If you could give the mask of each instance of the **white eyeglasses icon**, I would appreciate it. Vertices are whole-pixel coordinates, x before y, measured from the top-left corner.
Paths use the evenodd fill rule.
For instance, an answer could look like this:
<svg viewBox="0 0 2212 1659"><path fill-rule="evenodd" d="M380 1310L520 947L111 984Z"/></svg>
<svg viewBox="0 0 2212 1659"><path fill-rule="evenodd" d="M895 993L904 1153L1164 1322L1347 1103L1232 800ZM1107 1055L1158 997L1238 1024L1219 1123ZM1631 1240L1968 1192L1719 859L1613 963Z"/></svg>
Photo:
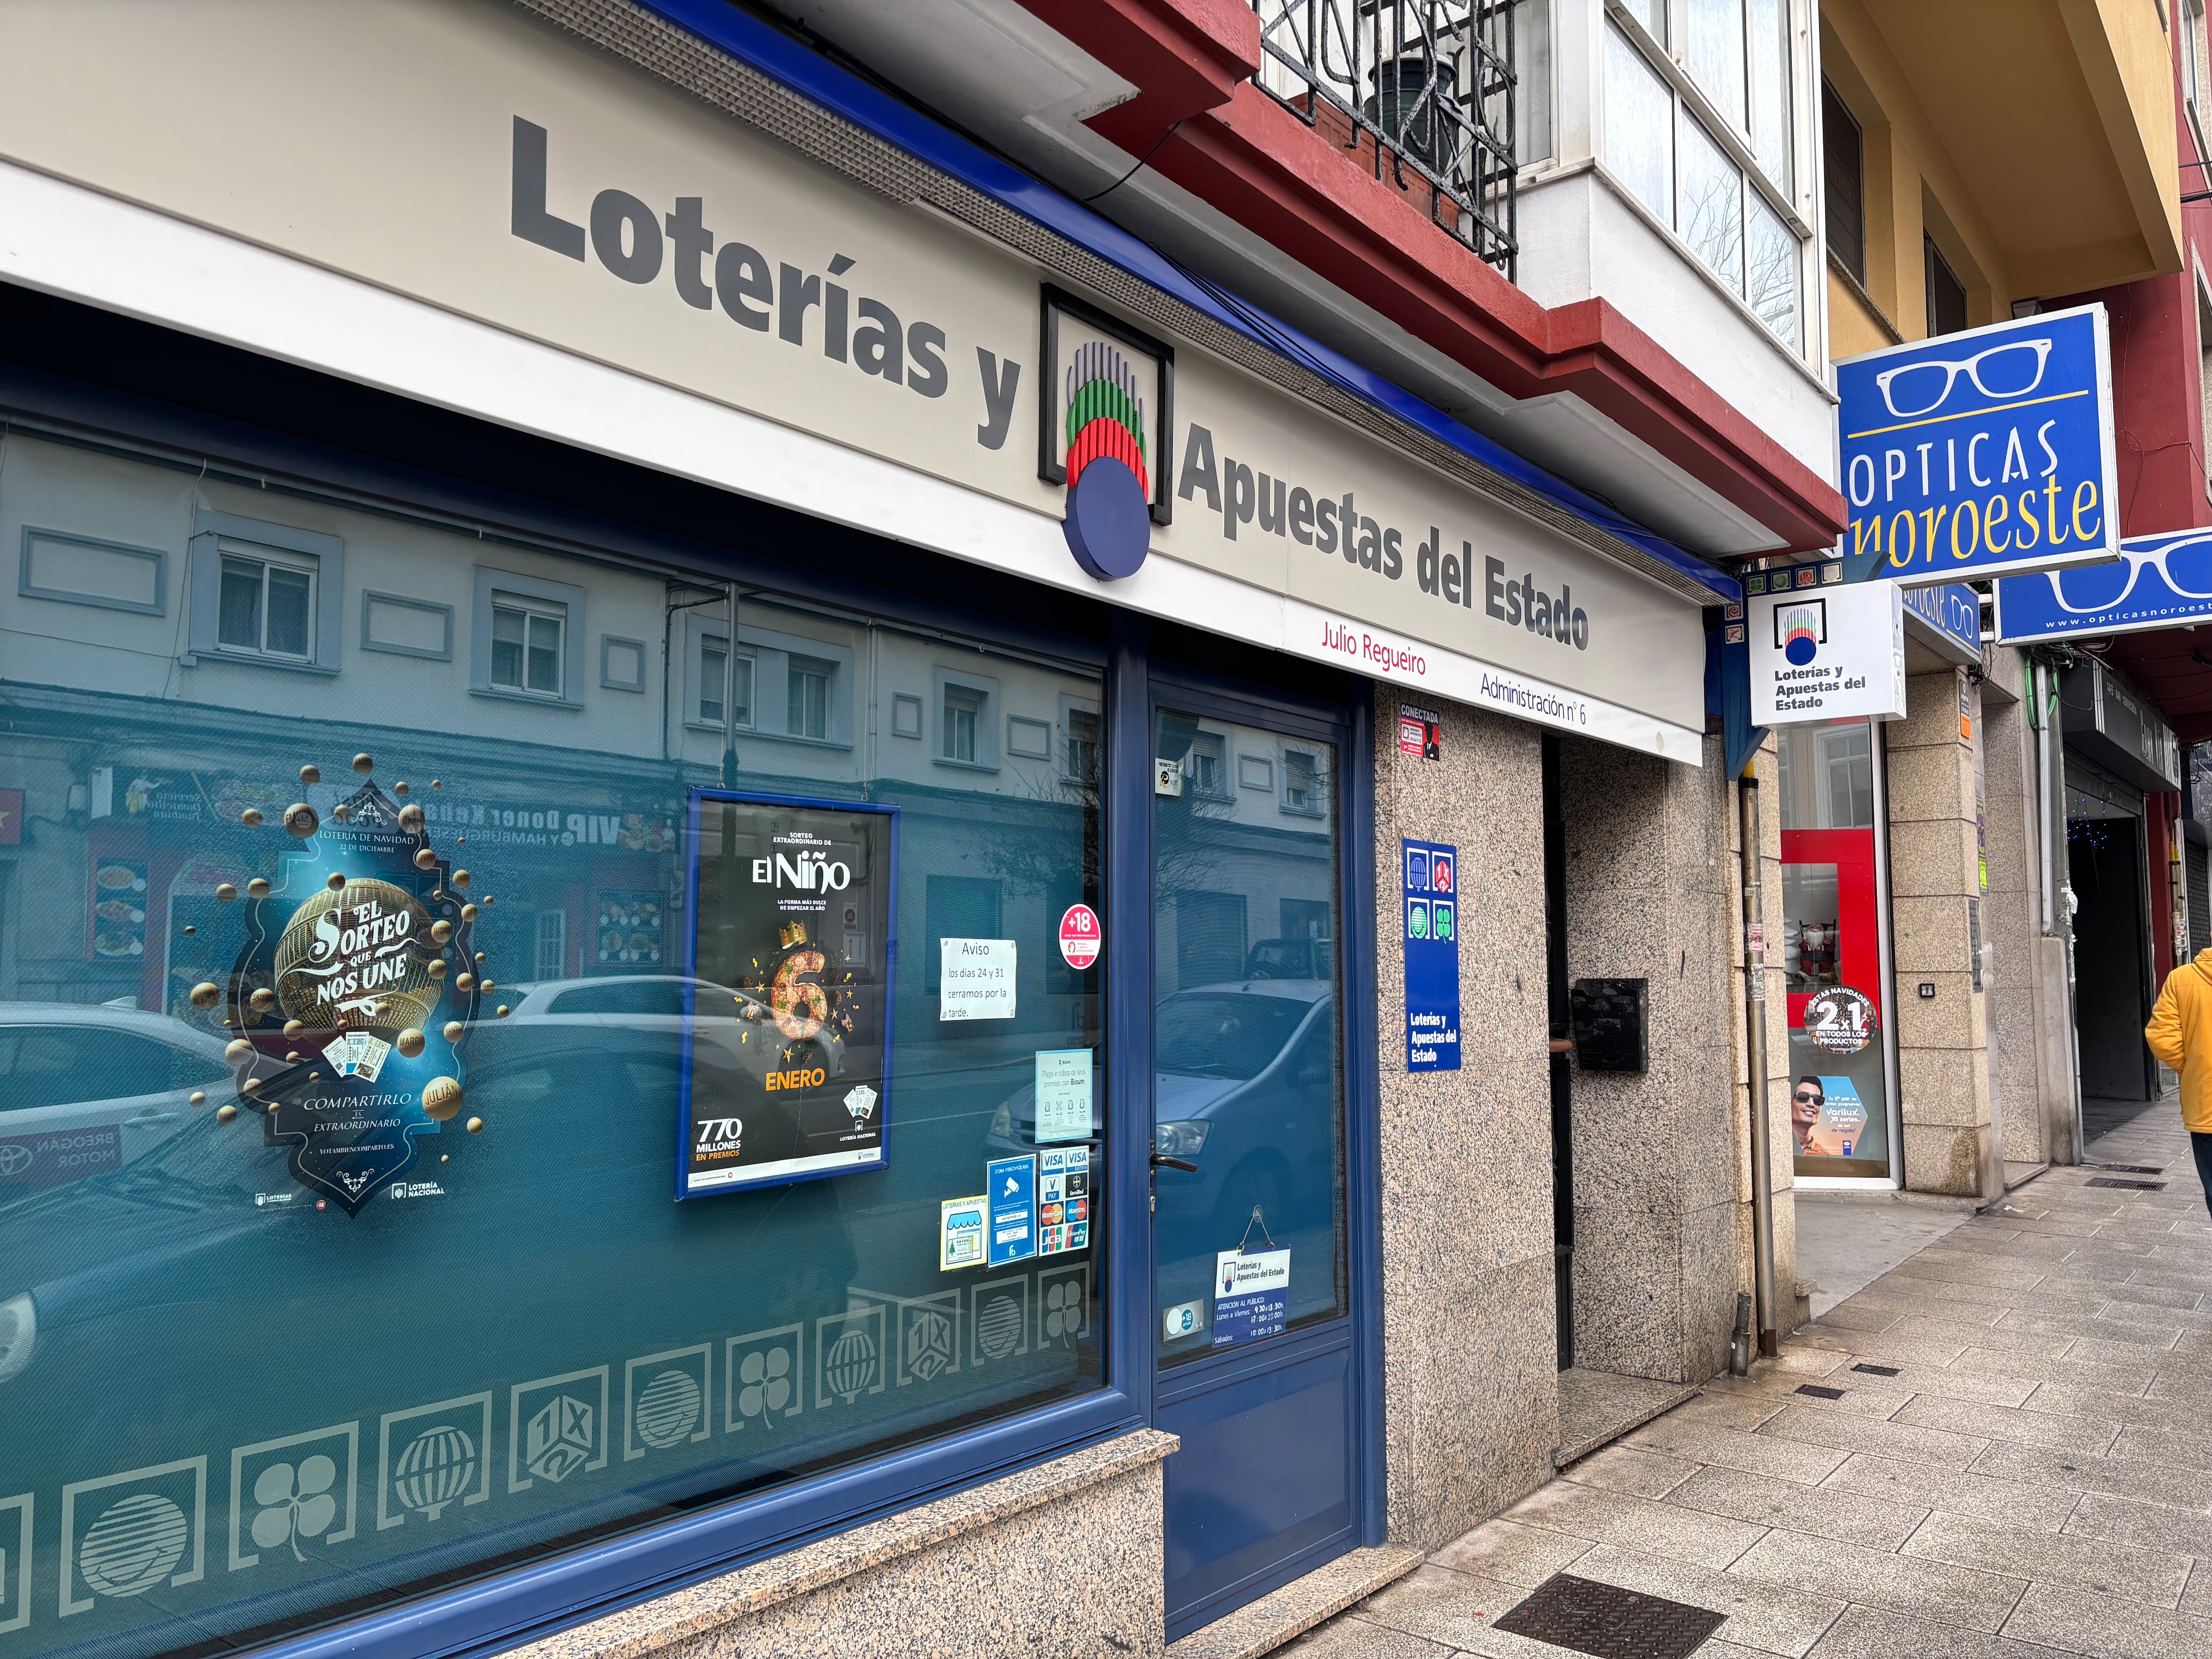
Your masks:
<svg viewBox="0 0 2212 1659"><path fill-rule="evenodd" d="M1891 414L1900 420L1924 415L1942 406L1949 396L1960 374L1964 374L1984 397L1997 400L2023 396L2040 385L2054 342L2049 337L2006 342L1960 361L1924 361L1882 371L1874 378ZM1899 407L1900 397L1910 406Z"/></svg>
<svg viewBox="0 0 2212 1659"><path fill-rule="evenodd" d="M2155 550L2122 548L2118 562L2048 573L2060 609L2076 615L2094 615L2117 608L2130 598L2145 568L2154 568L2171 593L2179 599L2212 599L2212 537L2197 537L2174 542ZM2070 584L2075 590L2100 587L2124 568L2125 577L2117 593L2086 604L2075 603L2067 592ZM2187 555L2179 579L2170 562L2176 554Z"/></svg>

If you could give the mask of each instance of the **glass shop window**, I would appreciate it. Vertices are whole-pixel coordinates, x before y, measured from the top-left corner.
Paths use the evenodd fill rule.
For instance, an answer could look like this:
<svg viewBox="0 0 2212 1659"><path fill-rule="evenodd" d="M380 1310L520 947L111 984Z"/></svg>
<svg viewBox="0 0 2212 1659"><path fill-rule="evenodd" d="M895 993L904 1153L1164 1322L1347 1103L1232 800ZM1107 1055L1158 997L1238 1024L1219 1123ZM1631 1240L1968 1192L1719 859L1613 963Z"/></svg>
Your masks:
<svg viewBox="0 0 2212 1659"><path fill-rule="evenodd" d="M40 641L0 666L0 1627L9 1656L216 1654L283 1638L1100 1387L1103 1242L1090 1184L1103 1129L1103 962L1079 971L1056 949L1067 906L1101 906L1096 716L1058 753L997 752L977 714L1045 729L1102 702L1097 674L1038 653L953 641L980 678L946 752L990 763L946 769L898 711L937 697L947 641L882 616L746 591L737 635L773 668L726 647L631 653L641 678L580 671L637 641L683 639L704 571L664 570L507 538L494 591L475 532L351 506L313 487L75 445L16 428L0 438L0 539L37 528L167 552L165 588L148 602L145 561L112 562L133 603L0 597L0 628ZM246 515L345 549L348 608L328 678L304 677L272 710L264 674L228 652L309 652L316 574L231 548L201 589L185 579L195 515ZM1028 1182L1025 1220L986 1212L994 1168ZM735 781L726 787L721 702L733 684L741 724ZM395 605L420 618L401 657L376 632Z"/></svg>
<svg viewBox="0 0 2212 1659"><path fill-rule="evenodd" d="M1881 1176L1891 1174L1893 1155L1884 1058L1890 1003L1880 963L1878 876L1873 732L1870 722L1859 720L1778 730L1782 854L1780 938L1770 945L1784 972L1790 1030L1791 1121L1797 1172L1801 1175Z"/></svg>

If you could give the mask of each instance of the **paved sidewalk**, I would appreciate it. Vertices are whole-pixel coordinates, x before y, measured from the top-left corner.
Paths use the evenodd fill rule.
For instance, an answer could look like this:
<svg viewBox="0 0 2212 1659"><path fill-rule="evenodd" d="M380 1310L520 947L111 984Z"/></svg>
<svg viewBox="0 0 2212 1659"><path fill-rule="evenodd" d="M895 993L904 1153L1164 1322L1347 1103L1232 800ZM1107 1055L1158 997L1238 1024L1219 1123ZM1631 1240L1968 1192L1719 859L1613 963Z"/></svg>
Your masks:
<svg viewBox="0 0 2212 1659"><path fill-rule="evenodd" d="M2099 1161L2163 1166L2142 1178L2093 1168L2052 1170L2013 1195L2008 1212L1972 1218L1806 1326L1749 1380L1717 1379L1702 1395L1595 1455L1401 1580L1282 1651L1302 1659L1558 1659L1565 1650L1491 1626L1559 1571L1726 1613L1698 1659L1811 1655L1813 1659L2206 1659L2212 1655L2212 1230L2176 1107L2168 1101L2091 1142ZM2163 1181L2160 1192L2090 1187L2091 1178Z"/></svg>

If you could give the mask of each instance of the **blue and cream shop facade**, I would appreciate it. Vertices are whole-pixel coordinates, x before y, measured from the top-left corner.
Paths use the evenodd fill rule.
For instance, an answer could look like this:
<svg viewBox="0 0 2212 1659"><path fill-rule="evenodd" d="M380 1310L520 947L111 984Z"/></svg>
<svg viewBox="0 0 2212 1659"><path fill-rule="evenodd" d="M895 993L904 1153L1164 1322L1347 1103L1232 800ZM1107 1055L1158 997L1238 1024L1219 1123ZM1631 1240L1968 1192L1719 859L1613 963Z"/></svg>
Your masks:
<svg viewBox="0 0 2212 1659"><path fill-rule="evenodd" d="M1120 232L732 9L410 1L340 9L248 0L219 9L25 4L0 21L15 88L0 113L0 539L19 562L0 627L0 1656L489 1652L555 1640L568 1650L1151 1651L1314 1571L1432 1546L1549 1473L1568 1294L1650 1304L1616 1254L1567 1287L1549 1209L1494 1178L1514 1158L1542 1181L1572 921L1543 879L1595 790L1652 822L1721 811L1704 703L1706 622L1734 583L1334 354L1226 303ZM1708 1228L1723 1285L1650 1338L1662 1370L1693 1370L1735 1302L1733 1188ZM1585 1345L1620 1323L1586 1301Z"/></svg>

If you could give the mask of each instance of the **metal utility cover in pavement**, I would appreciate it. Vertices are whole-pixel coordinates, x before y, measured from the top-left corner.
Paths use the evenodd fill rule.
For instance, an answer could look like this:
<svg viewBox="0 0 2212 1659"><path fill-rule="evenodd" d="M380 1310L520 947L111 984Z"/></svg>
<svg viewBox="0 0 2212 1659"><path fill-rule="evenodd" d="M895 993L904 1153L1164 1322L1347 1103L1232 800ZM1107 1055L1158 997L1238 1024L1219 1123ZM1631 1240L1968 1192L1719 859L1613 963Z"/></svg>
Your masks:
<svg viewBox="0 0 2212 1659"><path fill-rule="evenodd" d="M2164 1172L2163 1166L2143 1166L2117 1164L2100 1164L2093 1167L2116 1173L2144 1176L2160 1175Z"/></svg>
<svg viewBox="0 0 2212 1659"><path fill-rule="evenodd" d="M1854 1371L1886 1376L1895 1376L1901 1374L1900 1368L1870 1363L1856 1363L1850 1367Z"/></svg>
<svg viewBox="0 0 2212 1659"><path fill-rule="evenodd" d="M1823 1385L1805 1384L1799 1387L1794 1391L1798 1394L1826 1400L1839 1400L1844 1397L1845 1391L1840 1389Z"/></svg>
<svg viewBox="0 0 2212 1659"><path fill-rule="evenodd" d="M2087 1187L2092 1188L2151 1191L2160 1191L2166 1189L2166 1182L2130 1179L2118 1179L2104 1177L2094 1177L2083 1183Z"/></svg>
<svg viewBox="0 0 2212 1659"><path fill-rule="evenodd" d="M1495 1628L1605 1659L1687 1659L1725 1620L1723 1613L1564 1574L1555 1575L1496 1621Z"/></svg>

